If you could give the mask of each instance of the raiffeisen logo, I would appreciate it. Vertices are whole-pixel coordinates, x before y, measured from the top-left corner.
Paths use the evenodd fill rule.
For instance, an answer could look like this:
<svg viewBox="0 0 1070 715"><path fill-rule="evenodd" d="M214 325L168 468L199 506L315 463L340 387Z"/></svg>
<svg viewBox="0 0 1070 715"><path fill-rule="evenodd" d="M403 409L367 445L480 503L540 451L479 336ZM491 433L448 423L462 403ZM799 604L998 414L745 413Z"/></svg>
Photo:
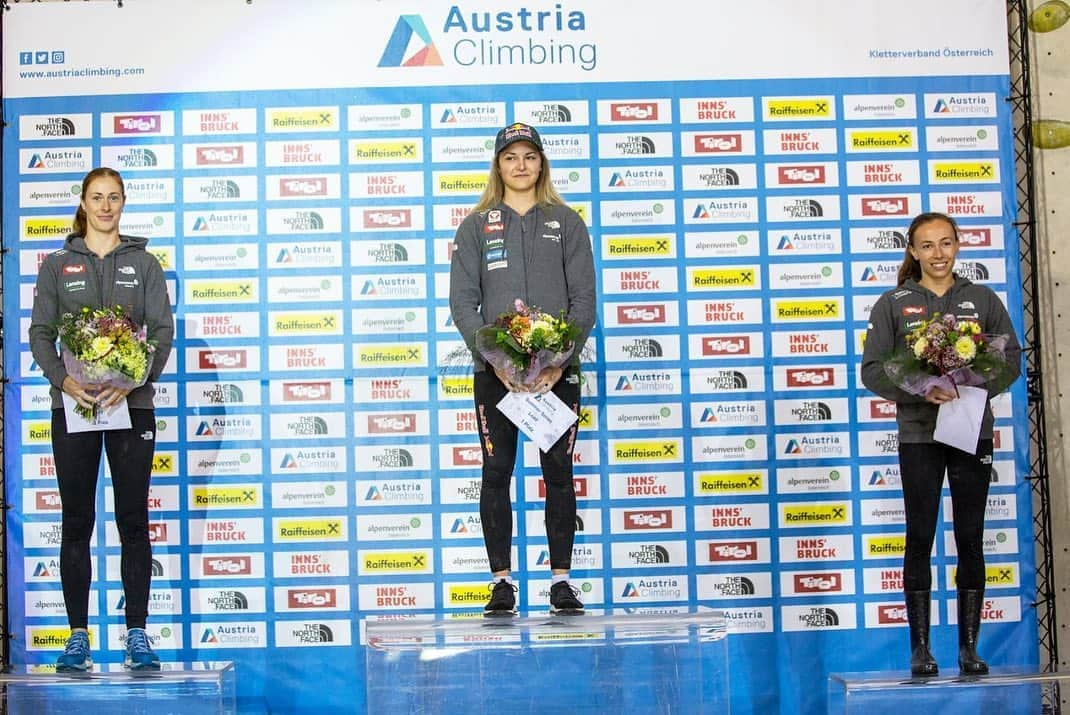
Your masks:
<svg viewBox="0 0 1070 715"><path fill-rule="evenodd" d="M420 15L403 15L398 18L397 23L378 64L379 67L405 67L442 66L443 62Z"/></svg>
<svg viewBox="0 0 1070 715"><path fill-rule="evenodd" d="M597 65L597 47L594 43L574 41L575 33L587 33L587 19L584 11L566 9L562 3L556 3L552 10L533 10L523 6L516 9L496 12L468 10L459 5L450 6L441 24L445 55L440 54L420 15L403 15L399 17L379 63L378 67L419 67L444 65L443 57L462 67L501 67L558 65L575 67L591 72Z"/></svg>

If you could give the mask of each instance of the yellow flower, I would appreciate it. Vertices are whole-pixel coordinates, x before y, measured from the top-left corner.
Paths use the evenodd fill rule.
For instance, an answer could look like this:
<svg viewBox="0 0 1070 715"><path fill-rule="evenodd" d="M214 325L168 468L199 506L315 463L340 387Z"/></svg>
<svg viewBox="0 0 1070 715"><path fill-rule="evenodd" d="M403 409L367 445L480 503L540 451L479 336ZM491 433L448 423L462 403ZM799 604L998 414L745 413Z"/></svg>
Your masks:
<svg viewBox="0 0 1070 715"><path fill-rule="evenodd" d="M956 326L956 331L965 334L976 335L981 332L980 326L976 321L970 320L965 321L960 321Z"/></svg>
<svg viewBox="0 0 1070 715"><path fill-rule="evenodd" d="M971 337L964 336L957 339L954 344L954 348L957 355L964 360L968 361L973 359L976 354L976 346Z"/></svg>
<svg viewBox="0 0 1070 715"><path fill-rule="evenodd" d="M913 350L916 357L920 359L924 354L928 347L928 341L926 338L922 337L914 343Z"/></svg>
<svg viewBox="0 0 1070 715"><path fill-rule="evenodd" d="M111 339L105 336L98 336L92 340L90 347L93 357L100 357L111 351L113 347L113 343Z"/></svg>

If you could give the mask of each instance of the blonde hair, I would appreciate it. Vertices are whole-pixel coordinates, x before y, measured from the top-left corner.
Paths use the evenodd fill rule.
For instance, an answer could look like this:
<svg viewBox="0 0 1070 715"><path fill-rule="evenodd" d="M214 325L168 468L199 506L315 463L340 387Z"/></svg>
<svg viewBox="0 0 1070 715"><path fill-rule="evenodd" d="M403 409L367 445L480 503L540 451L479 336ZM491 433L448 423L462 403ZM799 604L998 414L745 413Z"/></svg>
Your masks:
<svg viewBox="0 0 1070 715"><path fill-rule="evenodd" d="M117 181L120 187L120 192L125 202L125 186L120 173L110 167L97 167L87 173L82 182L80 200L72 226L72 234L83 237L86 235L87 219L82 203L85 199L89 185L98 178L111 178Z"/></svg>
<svg viewBox="0 0 1070 715"><path fill-rule="evenodd" d="M542 150L538 150L541 161L541 169L535 185L535 199L537 205L568 205L553 186L551 179L550 162ZM471 212L477 213L494 207L500 204L504 197L505 186L501 176L498 163L499 153L492 161L488 178L488 183L478 202Z"/></svg>
<svg viewBox="0 0 1070 715"><path fill-rule="evenodd" d="M907 245L902 263L897 273L897 286L902 286L908 278L917 281L921 279L922 273L920 264L912 254L910 250L914 243L914 238L918 229L929 223L937 221L945 221L952 229L957 244L959 240L959 229L953 218L945 214L937 212L927 212L918 215L913 219L907 231Z"/></svg>

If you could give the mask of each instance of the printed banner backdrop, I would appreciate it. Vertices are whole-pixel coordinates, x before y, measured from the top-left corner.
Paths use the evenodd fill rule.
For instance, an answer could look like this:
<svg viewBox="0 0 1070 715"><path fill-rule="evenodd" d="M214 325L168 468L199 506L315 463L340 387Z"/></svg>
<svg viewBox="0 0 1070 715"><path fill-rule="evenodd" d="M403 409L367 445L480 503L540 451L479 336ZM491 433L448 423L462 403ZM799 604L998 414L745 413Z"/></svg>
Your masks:
<svg viewBox="0 0 1070 715"><path fill-rule="evenodd" d="M441 369L461 343L446 308L451 238L484 186L496 129L519 120L542 128L555 184L591 227L600 303L575 462L580 509L574 576L589 608L675 611L696 605L724 609L729 619L734 712L822 711L828 672L904 669L908 653L900 567L904 539L893 406L862 389L857 369L869 308L894 283L909 217L928 208L953 214L964 226L959 271L999 292L1022 334L1005 6L993 0L824 3L682 3L651 12L647 3L460 3L321 0L315 3L136 0L120 10L109 3L14 6L4 17L4 258L6 485L12 661L52 663L68 635L58 574L59 506L50 449L47 387L26 343L36 269L69 231L82 175L95 165L112 165L127 179L123 233L147 236L168 277L177 318L175 349L157 393L158 445L150 502L155 561L149 632L166 660L235 660L242 699L278 710L359 707L363 702L362 618L473 613L486 599L488 577L478 514L479 463L470 375ZM993 665L1036 664L1038 656L1024 386L997 399L996 459L984 541L988 564L983 650ZM523 608L544 609L550 584L537 451L526 442L515 471L517 571ZM91 629L101 663L121 660L123 602L107 473L99 493ZM946 497L934 557L935 652L945 668L954 664L955 551Z"/></svg>

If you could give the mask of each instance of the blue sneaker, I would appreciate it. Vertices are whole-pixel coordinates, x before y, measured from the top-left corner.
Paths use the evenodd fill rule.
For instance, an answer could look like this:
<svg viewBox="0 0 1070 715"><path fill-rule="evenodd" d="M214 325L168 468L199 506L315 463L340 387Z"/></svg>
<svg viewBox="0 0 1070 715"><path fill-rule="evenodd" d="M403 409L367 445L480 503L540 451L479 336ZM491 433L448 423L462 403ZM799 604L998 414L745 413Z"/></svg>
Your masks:
<svg viewBox="0 0 1070 715"><path fill-rule="evenodd" d="M124 667L133 670L160 670L160 659L152 650L148 636L143 628L131 628L127 630Z"/></svg>
<svg viewBox="0 0 1070 715"><path fill-rule="evenodd" d="M57 672L84 672L90 670L92 666L92 660L88 635L86 631L72 631L65 645L64 653L57 659L56 668Z"/></svg>

